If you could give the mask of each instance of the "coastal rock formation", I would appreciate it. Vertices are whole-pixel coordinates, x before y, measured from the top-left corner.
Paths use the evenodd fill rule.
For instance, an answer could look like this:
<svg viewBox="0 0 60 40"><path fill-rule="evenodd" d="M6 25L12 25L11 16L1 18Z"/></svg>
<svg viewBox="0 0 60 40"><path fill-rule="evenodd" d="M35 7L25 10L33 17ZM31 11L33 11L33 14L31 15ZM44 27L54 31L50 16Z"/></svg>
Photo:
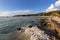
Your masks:
<svg viewBox="0 0 60 40"><path fill-rule="evenodd" d="M23 32L24 34L30 35L30 40L50 40L48 35L43 33L45 32L39 29L38 28L37 26L33 26L29 25L29 27L25 27L21 29L24 29L19 31L19 32ZM23 31L23 30L24 30L25 31ZM21 38L21 40L22 40L22 39Z"/></svg>
<svg viewBox="0 0 60 40"><path fill-rule="evenodd" d="M60 33L59 35L60 31L58 31L57 26L55 26L53 22L51 20L47 19L43 19L39 21L36 25L36 27L34 24L34 26L30 24L28 26L19 28L18 31L19 32L29 35L30 35L30 40L59 40L60 38Z"/></svg>

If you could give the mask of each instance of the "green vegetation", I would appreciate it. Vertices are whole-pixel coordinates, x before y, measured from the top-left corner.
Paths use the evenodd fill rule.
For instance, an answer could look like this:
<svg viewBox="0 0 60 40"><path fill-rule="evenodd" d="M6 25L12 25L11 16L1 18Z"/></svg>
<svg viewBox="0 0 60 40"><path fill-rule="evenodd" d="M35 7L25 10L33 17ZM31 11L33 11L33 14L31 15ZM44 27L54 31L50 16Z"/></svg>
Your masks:
<svg viewBox="0 0 60 40"><path fill-rule="evenodd" d="M59 16L60 14L60 10L56 10L58 11L46 12L44 12L35 14L31 14L23 15L14 15L14 17L26 16Z"/></svg>

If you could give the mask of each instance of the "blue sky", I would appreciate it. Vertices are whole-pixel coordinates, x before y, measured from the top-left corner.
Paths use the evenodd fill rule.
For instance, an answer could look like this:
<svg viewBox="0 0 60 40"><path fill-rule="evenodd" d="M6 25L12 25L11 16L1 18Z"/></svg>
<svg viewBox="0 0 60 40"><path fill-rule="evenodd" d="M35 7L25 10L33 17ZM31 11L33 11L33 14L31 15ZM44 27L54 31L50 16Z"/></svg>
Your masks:
<svg viewBox="0 0 60 40"><path fill-rule="evenodd" d="M1 13L0 14L4 15L3 14L7 13L7 15L10 14L10 15L15 13L16 14L23 14L36 13L42 12L46 10L50 5L55 3L57 0L0 0L0 11ZM59 8L60 10L60 7L58 7ZM16 13L14 12L17 11ZM20 12L19 13L19 11L20 11ZM22 12L21 13L21 11L22 11ZM26 12L25 13L25 11L26 11ZM6 13L4 13L4 12L5 12Z"/></svg>

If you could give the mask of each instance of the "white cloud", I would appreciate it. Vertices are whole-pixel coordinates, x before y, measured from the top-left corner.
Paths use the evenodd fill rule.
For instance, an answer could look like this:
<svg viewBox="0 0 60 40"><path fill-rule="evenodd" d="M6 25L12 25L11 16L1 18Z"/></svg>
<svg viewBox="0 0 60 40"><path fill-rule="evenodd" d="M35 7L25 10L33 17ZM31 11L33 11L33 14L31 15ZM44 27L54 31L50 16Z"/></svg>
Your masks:
<svg viewBox="0 0 60 40"><path fill-rule="evenodd" d="M19 15L26 14L32 12L32 10L19 10L17 11L10 11L0 12L0 16L8 16Z"/></svg>
<svg viewBox="0 0 60 40"><path fill-rule="evenodd" d="M55 7L52 3L46 10L46 12L54 11L58 9L56 8Z"/></svg>
<svg viewBox="0 0 60 40"><path fill-rule="evenodd" d="M52 4L44 11L47 12L58 10L57 7L60 6L60 0L57 1L53 4Z"/></svg>
<svg viewBox="0 0 60 40"><path fill-rule="evenodd" d="M58 0L57 2L56 0L55 7L56 7L60 6L60 0Z"/></svg>
<svg viewBox="0 0 60 40"><path fill-rule="evenodd" d="M11 11L14 12L30 12L32 10L19 10L17 11Z"/></svg>

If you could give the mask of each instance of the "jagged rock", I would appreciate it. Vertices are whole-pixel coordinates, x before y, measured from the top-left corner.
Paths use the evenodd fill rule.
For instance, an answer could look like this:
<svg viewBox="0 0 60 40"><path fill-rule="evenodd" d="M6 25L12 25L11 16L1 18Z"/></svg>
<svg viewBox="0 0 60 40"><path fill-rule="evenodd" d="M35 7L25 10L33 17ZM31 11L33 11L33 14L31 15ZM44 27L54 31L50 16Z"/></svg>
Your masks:
<svg viewBox="0 0 60 40"><path fill-rule="evenodd" d="M17 31L19 31L23 28L17 28Z"/></svg>
<svg viewBox="0 0 60 40"><path fill-rule="evenodd" d="M31 38L29 39L34 40L50 40L48 36L43 33L45 32L37 28L37 26L31 26L31 29L30 27L26 28L25 28L23 33L31 36ZM21 31L22 31L22 30L21 29ZM21 40L22 40L22 39L21 38Z"/></svg>
<svg viewBox="0 0 60 40"><path fill-rule="evenodd" d="M32 28L33 27L30 23L27 27Z"/></svg>
<svg viewBox="0 0 60 40"><path fill-rule="evenodd" d="M34 25L34 27L26 29L25 32L26 33L31 35L31 40L49 40L48 36L44 34L44 32L40 30L36 27Z"/></svg>

